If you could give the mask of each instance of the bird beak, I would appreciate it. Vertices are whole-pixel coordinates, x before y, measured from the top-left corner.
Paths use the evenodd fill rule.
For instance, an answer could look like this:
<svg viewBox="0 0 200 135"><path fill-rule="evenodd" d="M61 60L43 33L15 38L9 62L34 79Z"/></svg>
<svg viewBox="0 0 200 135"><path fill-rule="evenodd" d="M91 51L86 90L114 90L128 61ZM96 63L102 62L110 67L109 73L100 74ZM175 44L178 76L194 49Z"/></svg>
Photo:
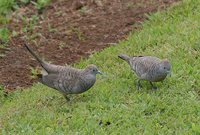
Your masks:
<svg viewBox="0 0 200 135"><path fill-rule="evenodd" d="M171 71L167 71L167 73L170 77L171 75Z"/></svg>
<svg viewBox="0 0 200 135"><path fill-rule="evenodd" d="M170 74L172 72L168 71L167 70L167 74Z"/></svg>
<svg viewBox="0 0 200 135"><path fill-rule="evenodd" d="M104 74L102 72L98 70L97 73L102 74L100 75Z"/></svg>

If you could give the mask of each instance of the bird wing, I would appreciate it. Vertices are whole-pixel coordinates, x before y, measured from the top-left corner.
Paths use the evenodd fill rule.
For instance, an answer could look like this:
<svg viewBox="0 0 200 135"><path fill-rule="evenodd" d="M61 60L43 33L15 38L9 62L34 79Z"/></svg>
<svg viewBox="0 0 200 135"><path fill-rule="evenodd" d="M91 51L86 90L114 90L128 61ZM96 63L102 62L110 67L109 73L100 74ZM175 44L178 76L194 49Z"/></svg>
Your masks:
<svg viewBox="0 0 200 135"><path fill-rule="evenodd" d="M58 74L47 74L49 75L42 76L42 78L41 83L42 83L48 86L49 87L54 88L55 90L55 86L54 83L58 80L59 76Z"/></svg>
<svg viewBox="0 0 200 135"><path fill-rule="evenodd" d="M153 70L157 67L155 67L158 63L159 61L160 63L160 59L156 57L152 56L145 56L141 57L136 57L132 58L130 64L132 68L132 69L137 75L140 79L144 79L149 77L152 74Z"/></svg>
<svg viewBox="0 0 200 135"><path fill-rule="evenodd" d="M139 78L143 78L143 77L148 71L148 67L146 63L145 62L138 59L133 59L130 61L130 65L132 69L136 74Z"/></svg>
<svg viewBox="0 0 200 135"><path fill-rule="evenodd" d="M79 78L79 76L77 72L73 71L65 71L67 72L62 72L55 74L49 74L45 76L43 76L42 81L42 83L61 92L66 94L73 93L80 87L78 82Z"/></svg>
<svg viewBox="0 0 200 135"><path fill-rule="evenodd" d="M63 73L72 72L70 73L75 72L80 72L81 70L82 69L77 69L67 65L63 66L51 64L50 63L46 63L45 71L46 70L47 70L49 74L56 74ZM66 74L66 76L70 76L70 74ZM77 73L72 73L75 74Z"/></svg>

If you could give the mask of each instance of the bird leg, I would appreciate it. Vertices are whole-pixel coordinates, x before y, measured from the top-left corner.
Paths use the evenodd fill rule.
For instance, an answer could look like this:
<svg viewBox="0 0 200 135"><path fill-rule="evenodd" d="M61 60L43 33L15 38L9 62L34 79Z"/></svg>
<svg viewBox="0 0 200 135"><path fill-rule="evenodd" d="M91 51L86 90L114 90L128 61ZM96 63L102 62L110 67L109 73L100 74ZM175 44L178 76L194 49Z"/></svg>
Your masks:
<svg viewBox="0 0 200 135"><path fill-rule="evenodd" d="M71 98L67 97L67 95L64 95L65 98L69 103L70 99Z"/></svg>
<svg viewBox="0 0 200 135"><path fill-rule="evenodd" d="M152 87L152 90L156 90L157 89L156 85L155 87L151 81L150 83Z"/></svg>
<svg viewBox="0 0 200 135"><path fill-rule="evenodd" d="M137 82L136 87L137 85L137 90L138 90L142 87L140 81L142 80L138 79Z"/></svg>

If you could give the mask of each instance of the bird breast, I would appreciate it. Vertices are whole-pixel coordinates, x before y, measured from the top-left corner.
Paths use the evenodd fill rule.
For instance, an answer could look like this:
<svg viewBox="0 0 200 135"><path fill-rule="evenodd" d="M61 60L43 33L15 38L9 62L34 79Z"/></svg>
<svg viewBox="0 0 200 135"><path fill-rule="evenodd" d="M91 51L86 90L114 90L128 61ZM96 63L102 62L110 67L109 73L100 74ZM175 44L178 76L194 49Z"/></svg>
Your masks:
<svg viewBox="0 0 200 135"><path fill-rule="evenodd" d="M81 93L88 90L93 86L96 81L96 76L90 75L84 75L86 76L81 76L79 83L80 83L80 89L81 89L80 93Z"/></svg>
<svg viewBox="0 0 200 135"><path fill-rule="evenodd" d="M153 77L152 82L158 82L164 80L166 78L167 74L161 74L157 75L158 76L154 78Z"/></svg>

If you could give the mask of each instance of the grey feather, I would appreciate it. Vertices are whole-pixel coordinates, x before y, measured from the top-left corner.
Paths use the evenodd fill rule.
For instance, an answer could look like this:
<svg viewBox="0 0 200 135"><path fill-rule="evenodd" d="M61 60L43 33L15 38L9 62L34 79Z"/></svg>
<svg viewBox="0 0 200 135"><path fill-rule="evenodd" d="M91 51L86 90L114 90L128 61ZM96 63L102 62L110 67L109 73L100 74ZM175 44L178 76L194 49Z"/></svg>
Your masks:
<svg viewBox="0 0 200 135"><path fill-rule="evenodd" d="M78 69L68 66L61 66L48 63L40 59L32 50L28 45L24 45L27 49L36 59L44 69L47 73L41 74L43 75L38 75L39 81L43 84L54 89L55 89L60 92L66 97L66 95L71 94L77 94L82 93L88 90L95 84L96 80L96 74L101 73L95 65L90 65L88 66L84 69Z"/></svg>
<svg viewBox="0 0 200 135"><path fill-rule="evenodd" d="M130 57L123 54L119 54L118 57L124 60L129 64L131 68L134 72L139 80L138 82L138 86L140 86L140 80L144 80L149 81L152 86L152 88L156 88L157 87L153 86L152 82L158 82L164 80L169 72L170 72L171 68L171 66L168 60L162 60L156 57L152 56L138 56Z"/></svg>

